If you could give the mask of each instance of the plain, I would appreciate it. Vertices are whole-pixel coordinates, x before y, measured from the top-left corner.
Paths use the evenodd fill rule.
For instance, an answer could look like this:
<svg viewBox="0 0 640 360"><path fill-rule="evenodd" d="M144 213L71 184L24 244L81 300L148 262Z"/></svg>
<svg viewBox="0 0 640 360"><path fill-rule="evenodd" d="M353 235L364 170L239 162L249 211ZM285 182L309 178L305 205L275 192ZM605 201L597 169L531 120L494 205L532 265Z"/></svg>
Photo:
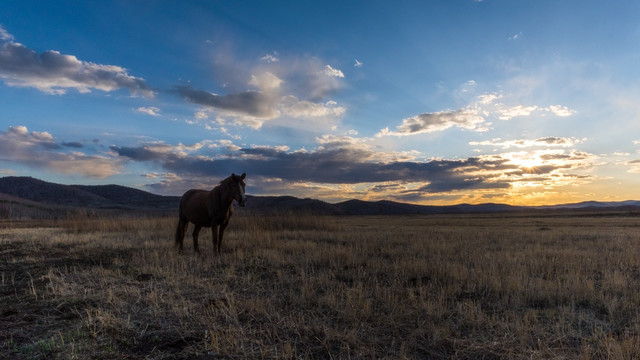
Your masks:
<svg viewBox="0 0 640 360"><path fill-rule="evenodd" d="M458 359L495 358L524 359L537 358L628 359L640 356L640 217L632 213L551 213L471 215L338 217L289 214L278 216L241 216L232 218L220 258L213 255L209 230L200 233L201 257L193 253L189 232L185 240L185 254L179 255L173 247L173 234L177 219L160 217L91 219L82 217L46 222L0 222L0 358L47 358L76 359L148 358L152 359L279 358L413 358Z"/></svg>

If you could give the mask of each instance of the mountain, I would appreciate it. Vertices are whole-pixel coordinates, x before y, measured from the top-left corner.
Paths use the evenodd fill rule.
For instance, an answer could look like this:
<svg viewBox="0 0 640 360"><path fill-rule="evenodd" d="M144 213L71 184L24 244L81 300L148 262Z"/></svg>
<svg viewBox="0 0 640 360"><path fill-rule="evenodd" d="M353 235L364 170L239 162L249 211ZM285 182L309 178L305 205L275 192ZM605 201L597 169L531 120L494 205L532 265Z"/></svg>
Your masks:
<svg viewBox="0 0 640 360"><path fill-rule="evenodd" d="M627 200L629 201L613 202L608 202L588 201L570 204L564 204L547 206L539 207L542 208L568 209L574 209L597 208L612 208L635 207L640 207L640 201Z"/></svg>
<svg viewBox="0 0 640 360"><path fill-rule="evenodd" d="M248 199L246 207L243 211L261 213L299 213L325 215L336 215L342 213L341 209L335 205L320 200L307 198L302 199L291 196L255 196L247 195Z"/></svg>
<svg viewBox="0 0 640 360"><path fill-rule="evenodd" d="M158 212L174 214L177 210L180 198L176 196L163 196L136 189L118 185L101 185L97 186L56 184L29 177L2 177L0 181L0 218L15 217L37 217L41 216L60 217L73 213L79 209L92 209L92 211L116 211L123 214L129 211ZM544 211L595 210L612 209L630 211L640 211L640 201L606 202L591 201L571 204L531 207L490 203L474 205L470 204L462 204L447 206L428 206L388 201L376 201L350 200L333 204L319 200L307 198L303 199L290 196L248 196L247 207L237 208L239 212L260 214L275 213L297 213L327 215L391 215L436 214L487 213L525 211Z"/></svg>
<svg viewBox="0 0 640 360"><path fill-rule="evenodd" d="M47 182L29 177L2 177L0 181L0 193L27 200L34 201L39 203L59 206L102 209L145 209L168 210L177 208L179 197L164 196L153 194L140 190L117 185L90 186L78 185L64 185Z"/></svg>

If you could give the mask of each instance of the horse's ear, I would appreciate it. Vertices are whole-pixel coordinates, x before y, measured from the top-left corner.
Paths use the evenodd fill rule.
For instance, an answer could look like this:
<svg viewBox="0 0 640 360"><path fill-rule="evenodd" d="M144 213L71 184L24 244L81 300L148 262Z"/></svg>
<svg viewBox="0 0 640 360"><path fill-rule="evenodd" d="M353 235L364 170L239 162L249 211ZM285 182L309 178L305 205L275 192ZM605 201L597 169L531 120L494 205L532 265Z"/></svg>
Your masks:
<svg viewBox="0 0 640 360"><path fill-rule="evenodd" d="M246 176L246 173L244 173L241 175L241 179L244 180Z"/></svg>

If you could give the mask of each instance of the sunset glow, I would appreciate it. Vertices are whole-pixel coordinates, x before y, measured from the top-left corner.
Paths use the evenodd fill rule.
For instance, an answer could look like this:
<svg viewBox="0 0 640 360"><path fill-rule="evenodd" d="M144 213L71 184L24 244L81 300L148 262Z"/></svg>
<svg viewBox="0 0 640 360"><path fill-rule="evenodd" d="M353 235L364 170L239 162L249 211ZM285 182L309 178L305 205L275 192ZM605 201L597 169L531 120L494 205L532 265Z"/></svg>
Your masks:
<svg viewBox="0 0 640 360"><path fill-rule="evenodd" d="M1 2L0 12L0 176L28 176L66 184L121 184L160 194L177 195L190 188L210 188L230 173L246 173L248 195L291 195L335 202L350 199L387 200L436 205L491 202L524 205L541 205L595 200L604 201L637 200L640 181L640 70L640 2L537 1L463 0L459 1L383 3L371 2L197 2Z"/></svg>

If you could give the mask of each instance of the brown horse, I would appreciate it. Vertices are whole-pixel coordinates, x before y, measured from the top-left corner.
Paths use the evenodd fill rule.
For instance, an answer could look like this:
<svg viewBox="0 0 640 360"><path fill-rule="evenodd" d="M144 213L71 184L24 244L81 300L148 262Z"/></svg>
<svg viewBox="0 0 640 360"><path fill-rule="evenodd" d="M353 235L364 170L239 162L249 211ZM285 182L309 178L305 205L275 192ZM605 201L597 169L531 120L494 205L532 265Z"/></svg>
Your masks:
<svg viewBox="0 0 640 360"><path fill-rule="evenodd" d="M202 227L212 227L212 239L213 249L215 253L220 254L223 235L233 211L232 203L234 198L242 208L245 206L247 199L245 193L245 185L244 181L246 174L244 173L240 176L233 174L229 177L223 180L215 187L211 191L191 189L186 192L181 198L179 208L179 220L176 231L175 238L175 245L181 254L183 250L183 241L189 221L195 225L193 233L194 251L199 254L198 240L198 236Z"/></svg>

